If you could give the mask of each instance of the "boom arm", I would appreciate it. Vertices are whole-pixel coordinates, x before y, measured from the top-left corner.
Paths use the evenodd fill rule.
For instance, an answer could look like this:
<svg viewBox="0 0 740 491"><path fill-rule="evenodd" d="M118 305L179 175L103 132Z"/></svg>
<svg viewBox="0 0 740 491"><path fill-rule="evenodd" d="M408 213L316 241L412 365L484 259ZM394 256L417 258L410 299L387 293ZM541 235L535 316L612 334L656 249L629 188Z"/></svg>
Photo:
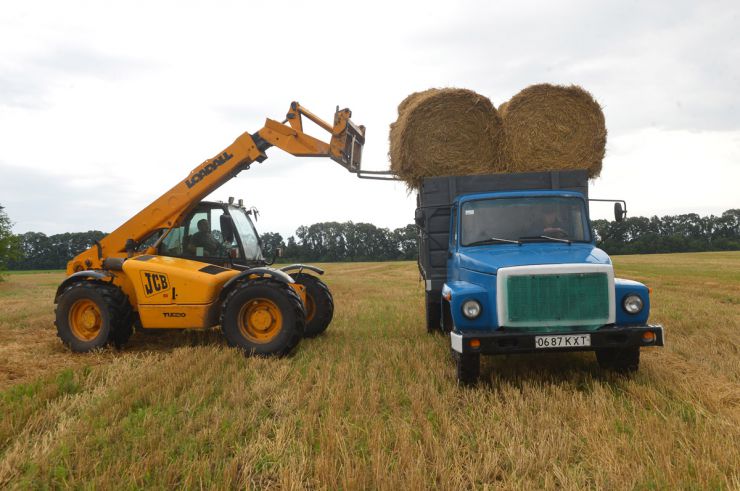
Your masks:
<svg viewBox="0 0 740 491"><path fill-rule="evenodd" d="M99 242L95 247L83 252L69 262L67 266L67 273L90 269L102 269L103 259L110 257L124 257L128 256L127 245L136 244L158 229L168 229L174 226L205 197L241 171L248 169L253 162L263 162L267 157L265 151L273 145L293 155L303 157L329 157L353 172L359 169L365 131L364 126L356 126L350 121L351 113L349 109L336 110L333 127L293 101L285 120L281 123L268 118L263 128L253 134L244 133L222 152L193 169L184 181L180 182ZM303 132L303 115L331 134L330 142L326 143Z"/></svg>

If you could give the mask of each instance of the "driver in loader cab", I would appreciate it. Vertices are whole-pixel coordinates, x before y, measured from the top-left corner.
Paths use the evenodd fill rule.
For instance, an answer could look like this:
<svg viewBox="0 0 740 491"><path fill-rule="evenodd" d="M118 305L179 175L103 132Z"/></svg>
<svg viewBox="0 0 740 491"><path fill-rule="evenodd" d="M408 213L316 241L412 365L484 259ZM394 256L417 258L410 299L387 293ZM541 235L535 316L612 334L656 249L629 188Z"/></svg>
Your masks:
<svg viewBox="0 0 740 491"><path fill-rule="evenodd" d="M202 219L197 222L198 231L191 236L190 241L190 247L193 253L196 253L198 247L203 247L204 255L209 256L215 256L219 251L221 245L218 240L214 238L211 232L208 220Z"/></svg>

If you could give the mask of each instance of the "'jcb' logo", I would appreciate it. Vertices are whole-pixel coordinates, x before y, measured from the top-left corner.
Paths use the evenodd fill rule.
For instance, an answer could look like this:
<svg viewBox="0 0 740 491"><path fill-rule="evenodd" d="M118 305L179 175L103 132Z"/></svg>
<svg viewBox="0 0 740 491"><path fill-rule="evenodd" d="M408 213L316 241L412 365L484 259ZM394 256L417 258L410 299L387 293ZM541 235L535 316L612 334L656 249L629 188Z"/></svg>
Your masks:
<svg viewBox="0 0 740 491"><path fill-rule="evenodd" d="M148 272L142 272L142 280L146 296L149 297L169 290L170 286L167 275L162 273Z"/></svg>

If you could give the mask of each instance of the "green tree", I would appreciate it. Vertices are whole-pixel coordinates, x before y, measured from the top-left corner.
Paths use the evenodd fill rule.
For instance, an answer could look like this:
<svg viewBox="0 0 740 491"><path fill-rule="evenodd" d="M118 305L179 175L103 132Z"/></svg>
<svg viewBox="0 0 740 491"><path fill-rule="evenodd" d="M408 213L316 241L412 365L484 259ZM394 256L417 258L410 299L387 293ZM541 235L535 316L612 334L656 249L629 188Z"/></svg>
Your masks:
<svg viewBox="0 0 740 491"><path fill-rule="evenodd" d="M9 262L17 258L19 254L19 242L18 237L13 234L11 230L12 224L3 207L0 204L0 271L6 270Z"/></svg>

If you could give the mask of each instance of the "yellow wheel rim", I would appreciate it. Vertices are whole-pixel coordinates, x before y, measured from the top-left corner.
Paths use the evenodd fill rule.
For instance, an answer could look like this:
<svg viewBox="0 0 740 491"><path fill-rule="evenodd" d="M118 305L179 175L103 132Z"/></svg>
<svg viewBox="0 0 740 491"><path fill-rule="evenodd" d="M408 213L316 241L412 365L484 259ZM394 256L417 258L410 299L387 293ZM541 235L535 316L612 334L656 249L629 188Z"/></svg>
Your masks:
<svg viewBox="0 0 740 491"><path fill-rule="evenodd" d="M312 296L307 293L306 296L305 306L306 310L306 322L310 322L315 315L316 311L316 305L314 301Z"/></svg>
<svg viewBox="0 0 740 491"><path fill-rule="evenodd" d="M272 301L268 299L261 298L252 300L244 304L241 309L238 320L239 324L239 328L243 336L253 342L261 344L267 343L273 340L279 333L282 329L283 323L283 317L281 312L277 305Z"/></svg>
<svg viewBox="0 0 740 491"><path fill-rule="evenodd" d="M68 318L70 328L74 336L83 341L89 341L95 339L99 334L102 327L102 319L101 312L96 303L88 299L80 299L75 302L70 309Z"/></svg>

